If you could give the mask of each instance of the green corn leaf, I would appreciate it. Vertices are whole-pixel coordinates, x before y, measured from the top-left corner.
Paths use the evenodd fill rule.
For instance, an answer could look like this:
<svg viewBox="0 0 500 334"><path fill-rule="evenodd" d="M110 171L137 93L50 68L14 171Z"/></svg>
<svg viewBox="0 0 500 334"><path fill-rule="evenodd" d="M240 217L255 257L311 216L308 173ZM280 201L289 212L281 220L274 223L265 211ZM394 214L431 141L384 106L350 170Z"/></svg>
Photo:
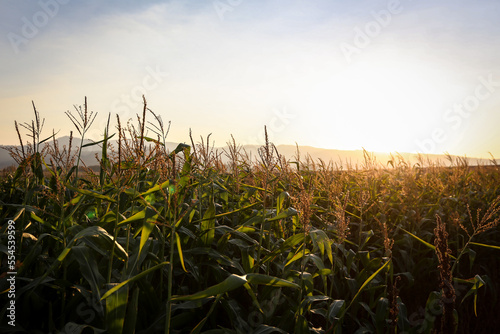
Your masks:
<svg viewBox="0 0 500 334"><path fill-rule="evenodd" d="M353 298L350 303L343 311L340 317L340 319L344 317L347 311L365 288L384 268L392 261L388 261L384 264L377 270L368 278L366 280L359 289Z"/></svg>
<svg viewBox="0 0 500 334"><path fill-rule="evenodd" d="M107 299L106 304L106 314L107 332L113 334L121 334L123 331L123 327L125 322L125 318L127 306L128 294L128 286L123 289L118 290L111 294L111 296Z"/></svg>
<svg viewBox="0 0 500 334"><path fill-rule="evenodd" d="M241 247L241 261L245 272L251 272L254 266L255 260L249 252L248 247Z"/></svg>
<svg viewBox="0 0 500 334"><path fill-rule="evenodd" d="M15 181L24 174L26 168L29 162L28 158L26 158L21 161L15 172L13 177L13 181Z"/></svg>
<svg viewBox="0 0 500 334"><path fill-rule="evenodd" d="M83 194L79 195L75 197L65 204L65 206L74 205L76 204L84 198Z"/></svg>
<svg viewBox="0 0 500 334"><path fill-rule="evenodd" d="M303 250L299 249L295 255L286 263L285 267L298 260L304 256L305 255L309 254L310 252L307 248L305 252Z"/></svg>
<svg viewBox="0 0 500 334"><path fill-rule="evenodd" d="M153 222L157 220L158 216L158 214L152 209L148 207L147 207L141 211L138 212L132 216L118 223L117 226L121 226L129 223L134 222L145 219L147 223L148 222Z"/></svg>
<svg viewBox="0 0 500 334"><path fill-rule="evenodd" d="M248 283L243 284L245 285L244 286L247 291L252 299L252 300L254 304L260 312L264 312L253 289L252 288Z"/></svg>
<svg viewBox="0 0 500 334"><path fill-rule="evenodd" d="M469 248L467 251L467 252L469 256L469 267L472 272L472 270L475 260L476 256L476 252L473 250Z"/></svg>
<svg viewBox="0 0 500 334"><path fill-rule="evenodd" d="M108 223L115 222L116 218L116 212L110 211L108 211L108 212L100 217L99 220L100 225L103 226Z"/></svg>
<svg viewBox="0 0 500 334"><path fill-rule="evenodd" d="M56 265L57 267L57 262L61 263L60 262L64 261L64 260L71 250L71 248L66 247L60 254L57 258L57 260L51 267L52 270ZM50 268L49 271L51 271Z"/></svg>
<svg viewBox="0 0 500 334"><path fill-rule="evenodd" d="M43 170L42 163L45 164L43 161L41 154L38 152L36 152L33 156L33 158L31 162L31 167L34 174L40 181L43 181L44 176L43 174Z"/></svg>
<svg viewBox="0 0 500 334"><path fill-rule="evenodd" d="M325 231L317 229L312 229L309 234L313 242L314 246L315 247L320 250L321 254L324 255L326 249L326 251L329 260L333 265L333 256L332 251L331 242Z"/></svg>
<svg viewBox="0 0 500 334"><path fill-rule="evenodd" d="M241 184L241 186L249 189L252 189L266 192L266 191L264 188L260 187L247 184ZM269 194L270 192L271 191L267 191Z"/></svg>
<svg viewBox="0 0 500 334"><path fill-rule="evenodd" d="M169 264L169 262L162 262L162 263L143 271L135 276L124 281L115 286L106 292L101 298L101 300L103 300L107 298L116 291L123 287L124 286L137 280L160 268L165 265Z"/></svg>
<svg viewBox="0 0 500 334"><path fill-rule="evenodd" d="M66 185L67 188L79 193L85 195L95 198L101 199L112 203L116 203L116 200L113 199L108 196L102 194L96 191L88 190L74 187L70 185Z"/></svg>
<svg viewBox="0 0 500 334"><path fill-rule="evenodd" d="M210 309L207 313L205 317L200 321L190 333L193 334L199 334L201 331L204 325L214 310L216 305L218 304L220 300L222 295L217 295L216 299L212 305Z"/></svg>
<svg viewBox="0 0 500 334"><path fill-rule="evenodd" d="M49 228L50 229L55 231L56 229L56 227L55 227L49 223L44 221L43 219L35 214L35 212L31 211L30 213L30 217L34 220Z"/></svg>
<svg viewBox="0 0 500 334"><path fill-rule="evenodd" d="M91 226L77 233L69 243L62 251L57 258L47 270L44 274L38 278L34 286L37 286L57 267L65 260L77 240L87 237L91 237L105 235L109 235L106 230L99 226Z"/></svg>
<svg viewBox="0 0 500 334"><path fill-rule="evenodd" d="M262 274L252 273L246 275L246 278L249 283L274 287L287 287L291 288L300 289L299 285L295 283L279 278Z"/></svg>
<svg viewBox="0 0 500 334"><path fill-rule="evenodd" d="M377 334L378 333L384 333L387 325L386 320L387 319L390 307L388 299L382 297L377 300L375 314L374 312L373 317L375 324Z"/></svg>
<svg viewBox="0 0 500 334"><path fill-rule="evenodd" d="M137 196L136 197L142 196L143 197L147 195L160 190L161 189L168 188L170 184L170 181L168 180L160 184L158 184Z"/></svg>
<svg viewBox="0 0 500 334"><path fill-rule="evenodd" d="M110 135L112 136L108 136L101 140L96 142L91 142L84 145L82 145L82 148L88 147L100 144L106 141L107 141L115 136L115 134Z"/></svg>
<svg viewBox="0 0 500 334"><path fill-rule="evenodd" d="M212 286L204 290L190 295L182 296L173 296L171 300L196 300L211 297L225 293L233 290L241 286L247 282L246 276L241 276L232 274L222 282L218 284Z"/></svg>
<svg viewBox="0 0 500 334"><path fill-rule="evenodd" d="M475 245L477 246L486 247L488 248L500 250L500 246L491 245L479 243L473 242L469 242L469 244Z"/></svg>
<svg viewBox="0 0 500 334"><path fill-rule="evenodd" d="M97 237L106 236L111 237L107 232L107 231L102 228L98 226L92 226L84 229L77 233L62 253L58 256L58 261L63 261L69 251L76 242L77 241L84 238L89 237Z"/></svg>
<svg viewBox="0 0 500 334"><path fill-rule="evenodd" d="M288 238L283 244L281 248L281 249L286 250L290 248L292 248L303 241L305 237L303 233L298 233Z"/></svg>
<svg viewBox="0 0 500 334"><path fill-rule="evenodd" d="M345 300L333 300L329 307L328 314L328 318L331 323L334 323L337 316L342 309L345 304Z"/></svg>
<svg viewBox="0 0 500 334"><path fill-rule="evenodd" d="M108 250L111 250L113 242L115 245L115 254L120 260L124 261L128 259L128 254L122 246L115 240L113 236L109 234L106 230L98 226L91 226L77 233L73 239L68 246L69 249L77 240L84 239L84 242L90 247L94 249L98 252L103 253Z"/></svg>
<svg viewBox="0 0 500 334"><path fill-rule="evenodd" d="M38 238L38 239L24 259L23 264L17 271L19 277L23 277L25 272L30 266L33 262L37 260L41 252L42 246L45 241L42 240L48 237L48 238L52 238L58 243L62 244L62 240L58 237L54 235L46 233L42 233ZM5 252L7 252L7 248L5 248Z"/></svg>
<svg viewBox="0 0 500 334"><path fill-rule="evenodd" d="M145 140L148 142L152 142L158 145L163 146L165 145L156 139L149 137L143 136L145 137L142 137ZM138 139L142 138L140 137L140 136L135 137Z"/></svg>
<svg viewBox="0 0 500 334"><path fill-rule="evenodd" d="M312 261L316 266L319 270L321 270L325 269L325 266L322 259L318 256L313 253L311 254L306 255L307 258L312 260Z"/></svg>
<svg viewBox="0 0 500 334"><path fill-rule="evenodd" d="M99 271L98 266L96 259L92 255L89 248L85 246L74 246L70 249L72 249L73 255L79 264L82 276L86 279L90 286L93 293L97 294L97 297L100 298L100 288L102 284L106 281Z"/></svg>
<svg viewBox="0 0 500 334"><path fill-rule="evenodd" d="M290 197L289 193L285 191L281 192L277 199L276 208L278 215L282 210L283 212L283 208L285 200Z"/></svg>
<svg viewBox="0 0 500 334"><path fill-rule="evenodd" d="M212 205L210 207L205 213L202 220L201 225L201 231L203 234L201 238L203 242L203 244L207 246L211 244L214 238L215 234L215 232L213 228L215 227L215 207L216 206Z"/></svg>
<svg viewBox="0 0 500 334"><path fill-rule="evenodd" d="M71 222L73 218L74 220L75 214L82 204L84 202L85 196L81 195L79 196L75 197L80 199L75 203L71 204L73 205L73 207L70 213L66 215L66 217L64 220L64 224L68 223L69 221L71 226L72 224ZM63 206L66 207L70 205L66 204ZM95 211L91 211L94 212L95 214Z"/></svg>
<svg viewBox="0 0 500 334"><path fill-rule="evenodd" d="M226 293L240 287L246 283L250 283L275 287L289 287L299 289L298 285L292 282L275 277L259 274L249 274L241 276L232 274L222 282L191 295L181 296L173 296L171 300L195 300L207 298Z"/></svg>
<svg viewBox="0 0 500 334"><path fill-rule="evenodd" d="M365 245L366 245L369 240L374 234L373 230L368 230L370 231L363 231L361 235L362 235L362 240L360 245L359 246L360 251L362 249L363 249Z"/></svg>
<svg viewBox="0 0 500 334"><path fill-rule="evenodd" d="M55 137L59 132L59 131L55 133L54 133L50 136L46 138L39 142L39 146L40 145L49 140Z"/></svg>
<svg viewBox="0 0 500 334"><path fill-rule="evenodd" d="M216 218L224 217L225 216L234 214L251 208L260 204L261 203L257 202L246 206L232 211L219 214L215 215Z"/></svg>
<svg viewBox="0 0 500 334"><path fill-rule="evenodd" d="M143 224L142 230L141 232L141 236L139 248L139 254L142 252L143 248L151 233L154 228L155 224L145 221Z"/></svg>
<svg viewBox="0 0 500 334"><path fill-rule="evenodd" d="M435 251L435 246L427 242L420 238L408 231L402 228L400 229L402 230L423 244L427 247Z"/></svg>
<svg viewBox="0 0 500 334"><path fill-rule="evenodd" d="M310 332L308 322L306 318L305 318L303 314L297 314L295 318L295 322L294 333L301 334L311 333Z"/></svg>
<svg viewBox="0 0 500 334"><path fill-rule="evenodd" d="M420 238L408 231L402 228L400 229L402 230L417 240L423 244L427 247L435 251L435 246L427 242ZM450 258L456 260L456 259L453 255L449 254Z"/></svg>
<svg viewBox="0 0 500 334"><path fill-rule="evenodd" d="M70 179L73 174L77 169L77 166L72 166L68 172L67 173L65 178L65 182L69 182Z"/></svg>
<svg viewBox="0 0 500 334"><path fill-rule="evenodd" d="M184 151L186 149L190 150L190 146L186 144L182 143L180 143L175 149L175 150L170 153L170 157L172 157L174 155Z"/></svg>
<svg viewBox="0 0 500 334"><path fill-rule="evenodd" d="M175 235L176 239L176 243L179 256L180 261L183 269L186 273L187 271L185 267L183 254L181 242L179 234L176 231Z"/></svg>
<svg viewBox="0 0 500 334"><path fill-rule="evenodd" d="M457 279L457 281L459 281L463 283L471 283L473 284L471 288L467 293L462 300L462 302L469 296L474 293L474 312L477 318L477 303L478 291L481 287L485 285L485 283L483 279L479 275L475 275L475 277L471 279L465 280L461 280Z"/></svg>
<svg viewBox="0 0 500 334"><path fill-rule="evenodd" d="M274 217L269 219L266 219L266 221L270 222L298 215L298 211L295 209L291 207L284 211L283 211Z"/></svg>
<svg viewBox="0 0 500 334"><path fill-rule="evenodd" d="M137 317L139 308L139 295L140 289L135 287L132 294L131 299L128 304L127 310L127 314L125 319L123 331L124 334L134 334L136 330Z"/></svg>

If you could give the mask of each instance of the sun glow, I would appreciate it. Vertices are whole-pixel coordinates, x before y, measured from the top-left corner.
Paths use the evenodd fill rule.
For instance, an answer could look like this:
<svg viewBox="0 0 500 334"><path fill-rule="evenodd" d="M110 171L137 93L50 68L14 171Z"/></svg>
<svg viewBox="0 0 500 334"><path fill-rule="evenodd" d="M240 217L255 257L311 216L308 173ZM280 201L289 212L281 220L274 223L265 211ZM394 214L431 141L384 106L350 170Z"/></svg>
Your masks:
<svg viewBox="0 0 500 334"><path fill-rule="evenodd" d="M444 83L442 74L425 66L421 63L411 63L393 60L389 61L385 60L357 64L336 73L313 88L308 97L309 108L321 111L322 122L329 125L331 131L318 131L316 141L341 149L359 149L364 148L370 151L389 152L416 151L415 144L416 138L439 121L442 113Z"/></svg>

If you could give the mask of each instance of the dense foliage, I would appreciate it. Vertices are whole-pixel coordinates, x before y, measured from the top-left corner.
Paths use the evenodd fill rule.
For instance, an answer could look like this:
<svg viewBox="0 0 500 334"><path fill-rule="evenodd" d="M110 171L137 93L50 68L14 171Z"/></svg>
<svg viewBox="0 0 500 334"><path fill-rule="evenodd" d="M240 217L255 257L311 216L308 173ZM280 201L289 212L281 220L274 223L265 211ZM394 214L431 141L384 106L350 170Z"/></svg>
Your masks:
<svg viewBox="0 0 500 334"><path fill-rule="evenodd" d="M56 146L58 142L40 140L41 122L35 109L35 122L25 125L31 132L31 143L10 151L19 162L19 168L4 175L0 185L2 274L0 280L1 332L130 333L432 333L494 333L500 326L497 306L500 301L500 169L496 166L469 166L461 159L451 167L409 163L396 157L387 169L375 163L367 153L364 168L343 168L306 158L286 161L268 141L253 162L233 140L223 152L211 149L208 138L199 143L181 144L171 153L165 148L166 130L160 118L145 108L137 126L117 124L117 145L110 145L111 129L105 130L98 169L79 166L78 152ZM15 221L16 251L16 328L7 325L8 285L6 278L8 220ZM94 120L86 105L72 119L82 138ZM153 124L145 121L152 114Z"/></svg>

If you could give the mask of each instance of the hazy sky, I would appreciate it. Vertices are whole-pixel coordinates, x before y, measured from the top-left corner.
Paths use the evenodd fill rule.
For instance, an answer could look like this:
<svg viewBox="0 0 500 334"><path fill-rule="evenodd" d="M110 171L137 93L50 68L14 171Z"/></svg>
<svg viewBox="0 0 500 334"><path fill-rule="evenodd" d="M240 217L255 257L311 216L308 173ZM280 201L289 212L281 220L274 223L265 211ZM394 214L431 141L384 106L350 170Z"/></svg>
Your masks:
<svg viewBox="0 0 500 334"><path fill-rule="evenodd" d="M44 0L36 1L0 0L0 144L17 144L14 122L32 122L32 99L45 121L44 135L49 136L54 128L62 137L74 129L64 112L82 104L87 95L89 109L99 113L90 136L99 139L108 114L118 114L124 122L142 111L141 95L145 94L150 108L172 124L168 141L189 142L189 128L197 139L210 133L217 146L223 146L232 134L240 144L262 144L264 124L268 127L270 139L277 144L300 144L326 148L433 153L447 153L488 158L488 151L500 158L500 0L464 1L291 1L222 0L212 1L150 1Z"/></svg>

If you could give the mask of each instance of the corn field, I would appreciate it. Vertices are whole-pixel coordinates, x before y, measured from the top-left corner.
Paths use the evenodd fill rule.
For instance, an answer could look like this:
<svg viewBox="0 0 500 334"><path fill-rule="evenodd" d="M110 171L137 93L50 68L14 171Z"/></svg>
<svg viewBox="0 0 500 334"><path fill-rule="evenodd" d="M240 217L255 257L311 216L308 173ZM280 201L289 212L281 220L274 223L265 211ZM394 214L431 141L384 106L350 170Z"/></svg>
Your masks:
<svg viewBox="0 0 500 334"><path fill-rule="evenodd" d="M15 124L21 145L9 149L19 167L2 175L0 199L1 217L0 241L2 265L0 277L1 333L399 333L495 333L500 327L498 308L500 300L500 170L498 165L470 166L463 160L450 158L453 166L413 164L395 157L387 168L375 163L367 153L363 168L343 167L297 155L287 161L266 138L254 160L232 138L225 150L214 150L208 136L168 151L165 146L169 128L158 115L148 109L145 98L141 116L123 125L117 116L115 128L108 124L101 141L81 146L78 150L58 146L55 135L43 136L43 121L34 105L35 118L31 123ZM9 325L7 267L9 221L15 222L16 283L15 287L16 327ZM67 113L82 140L96 116L84 106ZM92 144L103 148L93 168L81 164L80 153ZM28 139L23 139L20 128L28 130Z"/></svg>

